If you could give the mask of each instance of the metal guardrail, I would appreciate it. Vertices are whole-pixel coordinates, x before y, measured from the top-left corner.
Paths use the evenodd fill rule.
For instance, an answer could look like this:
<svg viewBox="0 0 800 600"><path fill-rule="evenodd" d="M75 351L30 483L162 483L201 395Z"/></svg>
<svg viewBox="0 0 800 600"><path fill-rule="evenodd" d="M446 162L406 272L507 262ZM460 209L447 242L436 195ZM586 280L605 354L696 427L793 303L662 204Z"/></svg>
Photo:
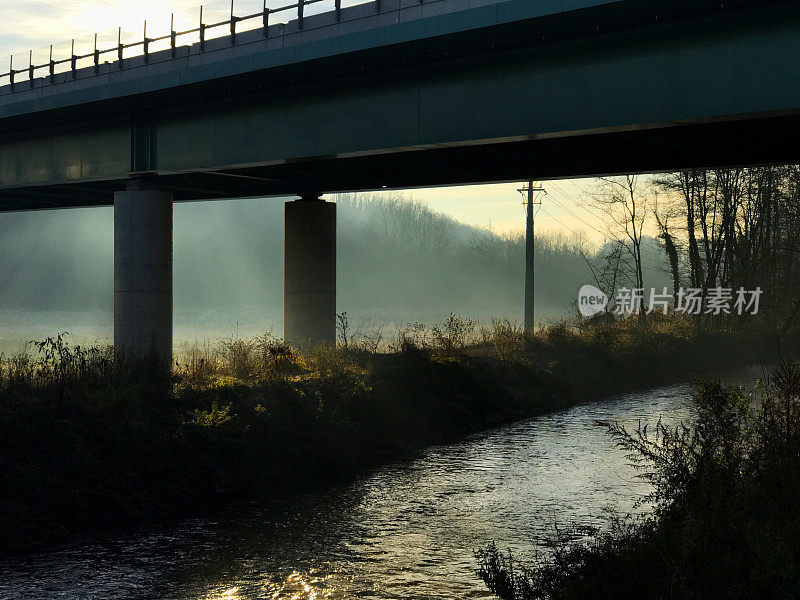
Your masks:
<svg viewBox="0 0 800 600"><path fill-rule="evenodd" d="M41 71L45 70L44 81L54 85L57 73L70 72L71 78L76 80L80 62L90 60L96 74L100 72L101 60L105 55L114 55L117 69L122 70L126 60L142 56L146 65L149 61L153 46L166 41L175 58L179 46L177 39L195 35L192 45L198 43L201 54L206 50L206 42L211 39L218 39L229 34L231 44L236 45L237 29L240 24L260 20L255 29L261 28L265 39L269 37L270 16L295 10L298 30L303 30L305 8L326 0L299 0L295 3L273 8L267 7L267 0L263 0L262 11L237 16L235 10L235 0L231 0L229 18L213 23L204 23L203 5L200 6L199 26L183 30L175 30L175 13L170 14L170 33L148 38L147 20L144 21L142 38L132 42L123 42L123 31L121 27L116 30L117 38L115 44L105 48L98 45L98 34L94 34L94 46L91 52L75 53L75 38L71 39L70 54L64 58L54 58L53 45L49 45L49 60L40 64L34 64L34 50L29 51L27 65L15 69L15 54L9 57L8 71L0 72L0 86L10 85L10 92L33 88L35 79L43 77ZM336 23L341 21L342 0L334 0L333 10ZM218 32L220 28L227 28L226 34L209 36L210 31ZM381 0L375 0L376 13L381 12ZM424 0L417 0L420 5Z"/></svg>

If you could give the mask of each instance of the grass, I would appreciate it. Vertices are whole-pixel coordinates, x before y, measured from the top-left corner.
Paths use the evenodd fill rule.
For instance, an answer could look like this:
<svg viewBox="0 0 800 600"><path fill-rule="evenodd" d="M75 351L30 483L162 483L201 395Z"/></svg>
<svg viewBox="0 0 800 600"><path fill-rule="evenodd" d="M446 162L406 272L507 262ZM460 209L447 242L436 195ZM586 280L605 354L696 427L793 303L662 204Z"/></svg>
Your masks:
<svg viewBox="0 0 800 600"><path fill-rule="evenodd" d="M471 432L639 386L653 385L685 376L687 369L716 368L754 358L754 342L733 331L695 333L689 323L673 318L653 319L645 326L629 321L554 326L529 336L507 320L482 329L466 319L453 315L430 330L419 324L401 328L383 353L376 351L380 341L375 335L348 340L347 348L320 347L304 356L270 334L252 339L230 338L186 350L170 373L164 371L156 357L115 355L112 349L71 347L59 336L34 345L29 352L0 361L0 554L13 554L125 527L184 517L236 499L291 493L313 483L339 482L366 468L410 455L428 445L455 440ZM721 356L710 351L724 344L728 352Z"/></svg>
<svg viewBox="0 0 800 600"><path fill-rule="evenodd" d="M492 545L478 553L479 575L499 598L506 600L604 598L624 599L631 598L696 599L795 598L800 594L800 366L784 363L759 390L757 404L740 389L722 387L717 380L700 380L696 385L697 422L691 426L667 427L659 423L649 431L645 426L630 432L613 423L604 424L619 446L627 452L653 486L651 495L642 500L654 503L652 515L636 520L615 519L607 531L580 542L570 541L569 535L554 536L552 557L526 568Z"/></svg>

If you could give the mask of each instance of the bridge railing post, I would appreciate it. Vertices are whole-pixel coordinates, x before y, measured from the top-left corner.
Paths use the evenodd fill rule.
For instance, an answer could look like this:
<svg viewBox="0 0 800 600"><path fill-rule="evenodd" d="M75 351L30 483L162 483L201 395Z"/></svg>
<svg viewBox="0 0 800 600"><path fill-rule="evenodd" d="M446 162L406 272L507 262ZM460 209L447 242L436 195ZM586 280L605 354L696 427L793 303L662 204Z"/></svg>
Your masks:
<svg viewBox="0 0 800 600"><path fill-rule="evenodd" d="M77 69L77 58L74 51L75 41L73 37L71 44L71 61L70 59L71 67L71 74L73 79L76 79L77 75L76 71Z"/></svg>
<svg viewBox="0 0 800 600"><path fill-rule="evenodd" d="M49 73L52 85L55 82L55 62L53 59L53 46L51 43L50 48Z"/></svg>
<svg viewBox="0 0 800 600"><path fill-rule="evenodd" d="M171 48L171 53L173 58L177 57L176 56L176 32L174 26L174 13L172 13L171 16L170 42Z"/></svg>
<svg viewBox="0 0 800 600"><path fill-rule="evenodd" d="M145 19L144 24L143 47L144 56L144 60L145 64L149 64L149 43L150 41L147 36L147 22Z"/></svg>
<svg viewBox="0 0 800 600"><path fill-rule="evenodd" d="M231 0L230 17L230 26L231 44L235 46L236 40L236 25L237 19L234 15L234 0Z"/></svg>
<svg viewBox="0 0 800 600"><path fill-rule="evenodd" d="M13 93L14 90L14 84L15 82L13 64L13 53L10 57L9 74L10 84L10 88Z"/></svg>
<svg viewBox="0 0 800 600"><path fill-rule="evenodd" d="M95 74L99 74L99 62L100 54L97 45L97 40L98 36L95 32L94 39L94 49L93 53L94 63L94 70Z"/></svg>
<svg viewBox="0 0 800 600"><path fill-rule="evenodd" d="M34 67L32 53L32 49L29 52L29 82L30 88L34 88L34 72L35 68Z"/></svg>
<svg viewBox="0 0 800 600"><path fill-rule="evenodd" d="M298 29L301 30L303 29L303 16L304 4L304 0L298 0Z"/></svg>
<svg viewBox="0 0 800 600"><path fill-rule="evenodd" d="M267 6L267 2L268 1L264 0L263 7L262 15L263 19L263 32L264 38L268 38L269 20L269 15L270 11Z"/></svg>
<svg viewBox="0 0 800 600"><path fill-rule="evenodd" d="M121 26L118 29L118 67L121 71L123 68L123 61L124 47L121 40Z"/></svg>
<svg viewBox="0 0 800 600"><path fill-rule="evenodd" d="M203 22L203 4L200 7L200 18L199 37L200 51L204 53L205 47L205 30L206 26Z"/></svg>

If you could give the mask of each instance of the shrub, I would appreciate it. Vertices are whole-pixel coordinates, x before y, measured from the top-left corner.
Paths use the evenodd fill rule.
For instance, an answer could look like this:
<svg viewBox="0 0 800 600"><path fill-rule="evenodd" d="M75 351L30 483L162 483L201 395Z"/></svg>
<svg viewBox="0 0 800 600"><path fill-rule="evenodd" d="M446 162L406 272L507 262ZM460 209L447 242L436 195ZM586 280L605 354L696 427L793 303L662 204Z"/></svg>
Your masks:
<svg viewBox="0 0 800 600"><path fill-rule="evenodd" d="M501 360L518 359L524 350L525 344L524 330L516 324L512 324L508 319L498 320L493 318L491 332L489 338L495 350L497 357Z"/></svg>
<svg viewBox="0 0 800 600"><path fill-rule="evenodd" d="M230 412L232 406L231 403L221 408L216 401L213 401L210 411L204 411L199 409L195 409L190 412L188 423L205 428L211 428L218 427L231 420L232 416Z"/></svg>
<svg viewBox="0 0 800 600"><path fill-rule="evenodd" d="M458 355L463 351L470 339L471 334L474 332L476 324L473 320L461 316L451 312L450 316L441 324L434 326L431 331L436 351L446 358L452 358Z"/></svg>

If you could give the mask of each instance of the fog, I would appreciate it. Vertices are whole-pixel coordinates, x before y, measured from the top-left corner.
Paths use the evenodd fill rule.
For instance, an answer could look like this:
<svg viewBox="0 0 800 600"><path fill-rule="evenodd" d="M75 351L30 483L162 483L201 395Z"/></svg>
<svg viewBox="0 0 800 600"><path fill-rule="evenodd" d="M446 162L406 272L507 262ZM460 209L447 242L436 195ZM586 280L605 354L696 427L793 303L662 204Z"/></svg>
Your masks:
<svg viewBox="0 0 800 600"><path fill-rule="evenodd" d="M361 330L382 328L390 335L398 323L422 322L430 325L453 311L485 323L495 316L521 322L523 309L524 241L521 237L503 237L455 221L400 194L335 196L338 206L338 312L347 311L351 326ZM247 199L174 205L174 313L176 342L262 333L282 334L283 256L283 199ZM0 283L0 350L17 349L22 342L65 331L80 341L110 342L112 335L113 280L113 208L99 208L0 214ZM539 235L536 246L536 309L542 324L573 312L578 287L593 280L579 249L580 240ZM668 275L652 264L664 262L651 240L648 285L670 287Z"/></svg>

